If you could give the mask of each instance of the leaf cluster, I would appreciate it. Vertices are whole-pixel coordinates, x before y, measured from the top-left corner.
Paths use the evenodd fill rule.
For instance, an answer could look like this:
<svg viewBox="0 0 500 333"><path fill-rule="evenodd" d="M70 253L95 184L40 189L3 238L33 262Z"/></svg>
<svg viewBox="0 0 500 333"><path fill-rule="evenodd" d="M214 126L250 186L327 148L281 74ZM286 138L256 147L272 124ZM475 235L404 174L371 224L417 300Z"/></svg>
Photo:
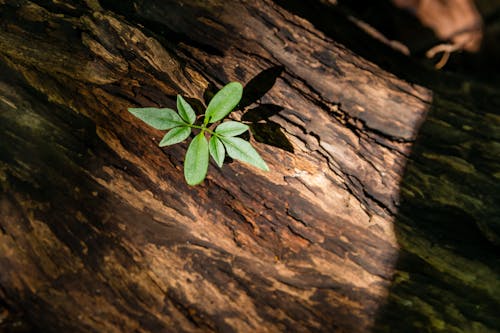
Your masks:
<svg viewBox="0 0 500 333"><path fill-rule="evenodd" d="M268 167L261 157L248 141L237 136L249 130L248 124L230 120L225 122L224 120L240 101L243 93L243 86L237 82L231 82L218 91L210 101L203 116L202 122L198 124L196 114L192 107L181 95L177 95L177 112L168 108L128 108L129 112L147 124L157 129L168 131L159 144L160 147L176 144L188 139L193 131L197 132L188 147L184 162L184 174L186 181L189 185L197 185L205 179L207 173L210 155L218 166L222 168L226 154L232 158L255 166L268 172Z"/></svg>

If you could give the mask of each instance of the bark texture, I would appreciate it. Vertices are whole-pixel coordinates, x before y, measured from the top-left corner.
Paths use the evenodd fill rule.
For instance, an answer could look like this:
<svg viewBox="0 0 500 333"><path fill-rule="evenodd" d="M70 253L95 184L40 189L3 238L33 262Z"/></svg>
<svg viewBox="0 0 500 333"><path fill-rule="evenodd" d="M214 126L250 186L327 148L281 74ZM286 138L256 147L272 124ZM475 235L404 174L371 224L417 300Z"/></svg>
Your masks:
<svg viewBox="0 0 500 333"><path fill-rule="evenodd" d="M323 13L315 19L298 2L248 1L30 1L0 0L0 304L3 309L0 325L5 331L82 332L423 332L492 332L500 330L499 190L500 95L491 87L446 76L431 88L405 81L337 43L335 34L320 17L333 8L321 2L310 2ZM199 103L217 87L234 80L245 83L245 96L235 117L251 122L254 143L272 170L266 173L240 163L228 163L222 170L211 164L206 182L191 188L184 183L181 167L186 145L158 148L162 133L145 126L126 111L129 106L174 107L175 95L179 93Z"/></svg>

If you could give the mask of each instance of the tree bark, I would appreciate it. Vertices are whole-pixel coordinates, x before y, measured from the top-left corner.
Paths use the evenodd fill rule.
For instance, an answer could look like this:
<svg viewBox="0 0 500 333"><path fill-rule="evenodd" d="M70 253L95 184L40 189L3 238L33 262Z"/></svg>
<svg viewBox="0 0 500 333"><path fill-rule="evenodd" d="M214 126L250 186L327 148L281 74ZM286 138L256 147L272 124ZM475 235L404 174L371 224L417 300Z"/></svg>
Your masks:
<svg viewBox="0 0 500 333"><path fill-rule="evenodd" d="M381 332L464 331L493 332L499 330L500 286L499 156L500 96L492 87L443 74L438 82L433 81L438 75L382 47L397 62L421 74L414 82L400 78L337 43L321 15L337 12L322 2L311 2L320 10L316 20L294 2L250 1L30 1L0 0L0 282L1 328L7 331L79 332ZM272 170L265 173L241 163L229 163L221 169L211 164L206 182L194 188L186 185L181 171L186 145L158 148L162 133L141 123L127 112L128 106L174 107L176 93L198 102L228 81L245 83L245 96L235 117L250 121L255 145Z"/></svg>

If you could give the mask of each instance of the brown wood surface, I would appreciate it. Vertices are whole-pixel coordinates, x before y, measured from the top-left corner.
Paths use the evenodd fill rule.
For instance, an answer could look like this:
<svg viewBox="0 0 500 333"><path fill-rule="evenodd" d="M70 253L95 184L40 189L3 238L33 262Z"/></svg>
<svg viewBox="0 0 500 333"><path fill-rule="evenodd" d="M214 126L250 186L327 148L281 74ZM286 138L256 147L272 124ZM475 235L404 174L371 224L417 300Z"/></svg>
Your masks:
<svg viewBox="0 0 500 333"><path fill-rule="evenodd" d="M429 70L413 81L400 78L338 44L321 15L311 17L293 1L287 5L277 1L28 1L0 0L0 310L0 326L4 331L69 332L434 332L494 332L500 329L499 190L499 123L500 97L496 88L444 75L441 82L429 84L437 75ZM250 121L254 134L251 139L272 170L266 173L234 161L219 169L212 163L205 183L192 188L185 184L181 168L186 145L158 148L162 133L145 125L126 112L129 106L174 107L176 93L199 101L230 80L244 83L246 95L234 117ZM331 7L319 2L312 2L323 16Z"/></svg>

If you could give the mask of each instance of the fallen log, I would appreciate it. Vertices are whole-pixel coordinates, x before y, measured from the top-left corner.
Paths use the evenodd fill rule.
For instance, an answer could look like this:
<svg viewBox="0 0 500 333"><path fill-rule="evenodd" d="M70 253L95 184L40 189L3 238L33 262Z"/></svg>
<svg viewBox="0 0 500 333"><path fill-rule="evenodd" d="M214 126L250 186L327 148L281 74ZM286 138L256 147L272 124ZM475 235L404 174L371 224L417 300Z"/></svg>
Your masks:
<svg viewBox="0 0 500 333"><path fill-rule="evenodd" d="M0 303L7 313L2 325L8 330L71 332L283 332L327 331L342 332L393 331L494 331L500 329L497 317L500 300L498 182L498 93L484 85L448 82L442 89L431 89L403 80L353 53L312 22L272 1L197 2L29 1L4 0L0 2L0 187ZM214 90L231 80L245 84L245 96L235 117L249 122L253 130L253 142L272 171L264 172L234 161L219 169L212 162L204 184L192 188L185 184L181 166L187 145L158 148L162 133L136 120L126 109L139 106L174 107L177 93L201 105Z"/></svg>

